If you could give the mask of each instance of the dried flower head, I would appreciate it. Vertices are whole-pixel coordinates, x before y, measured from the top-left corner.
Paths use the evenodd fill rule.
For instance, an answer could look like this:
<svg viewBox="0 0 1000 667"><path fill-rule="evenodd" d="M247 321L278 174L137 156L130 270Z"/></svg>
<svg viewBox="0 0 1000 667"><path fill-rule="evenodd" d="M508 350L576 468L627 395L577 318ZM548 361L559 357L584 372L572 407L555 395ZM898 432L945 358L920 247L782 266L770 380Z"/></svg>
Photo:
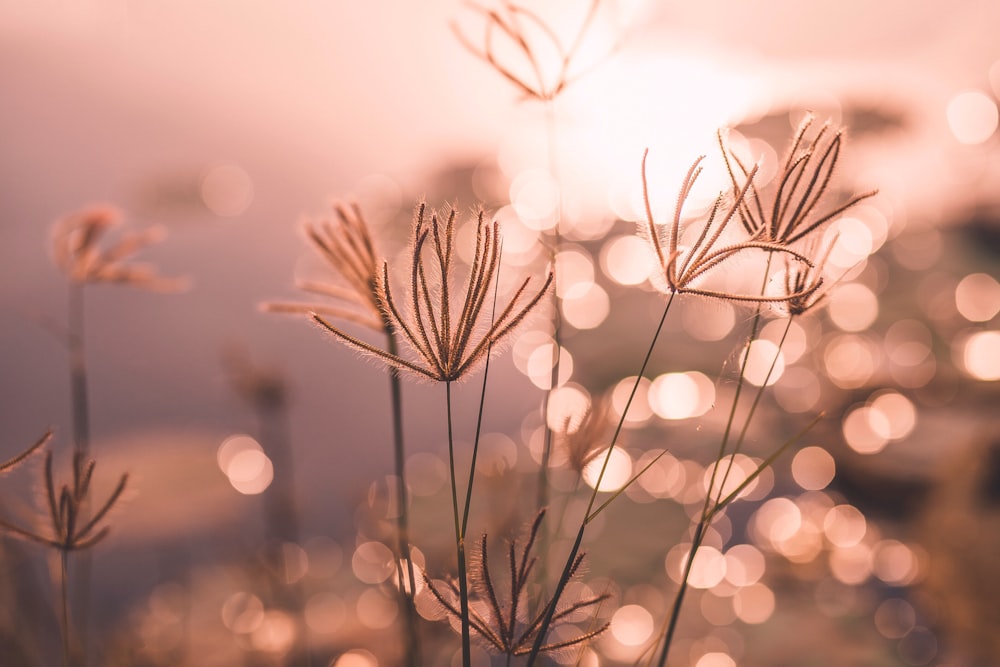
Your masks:
<svg viewBox="0 0 1000 667"><path fill-rule="evenodd" d="M34 541L62 551L82 550L91 547L106 537L110 530L108 526L98 527L120 498L126 487L128 475L124 473L107 499L102 504L95 504L90 496L93 471L96 465L94 461L86 461L82 452L75 452L73 458L73 481L57 488L53 478L53 458L50 450L46 455L44 467L44 485L48 509L48 518L51 528L50 532L36 532L22 528L0 519L0 528L22 538Z"/></svg>
<svg viewBox="0 0 1000 667"><path fill-rule="evenodd" d="M223 349L222 363L229 376L232 388L239 397L245 400L256 409L265 411L278 410L286 405L288 398L288 389L285 376L279 369L256 364L244 348L236 345L230 345Z"/></svg>
<svg viewBox="0 0 1000 667"><path fill-rule="evenodd" d="M530 653L551 600L544 601L540 604L527 599L530 589L528 582L538 558L531 553L545 514L544 509L538 513L531 527L526 544L519 552L515 540L508 548L509 593L501 603L501 595L491 573L487 551L487 535L481 536L479 557L469 571L470 587L475 595L470 604L470 623L472 631L489 648L502 655L519 656ZM460 619L461 615L458 607L459 587L455 582L434 581L425 575L426 588L451 618ZM589 595L570 603L558 604L550 628L581 613L589 613L611 596L606 594ZM554 652L585 644L605 631L610 624L605 623L594 629L566 639L543 645L540 650L544 652ZM579 571L585 555L579 554L573 562L571 577Z"/></svg>
<svg viewBox="0 0 1000 667"><path fill-rule="evenodd" d="M498 73L517 87L525 97L545 101L553 100L569 85L586 73L589 68L575 69L575 61L582 44L594 22L601 0L592 0L581 24L569 43L565 44L557 31L538 14L527 8L509 1L502 2L497 10L470 3L471 8L481 14L486 24L481 48L476 45L453 23L453 29L460 42L472 53L486 62ZM498 34L512 49L498 51L497 40Z"/></svg>
<svg viewBox="0 0 1000 667"><path fill-rule="evenodd" d="M479 362L527 316L550 286L553 277L550 271L540 291L523 300L531 278L525 278L505 307L493 316L485 309L500 262L500 240L498 224L485 221L485 214L480 210L477 216L476 246L463 297L453 302L451 284L457 282L454 249L456 211L452 208L443 221L435 211L428 218L424 203L418 205L413 234L408 317L403 315L392 291L388 265L384 264L381 272L378 293L380 308L394 329L405 339L418 358L414 361L380 349L344 332L316 313L313 319L345 343L394 367L432 380L445 381L457 380Z"/></svg>
<svg viewBox="0 0 1000 667"><path fill-rule="evenodd" d="M791 244L800 240L860 202L877 194L874 190L853 196L845 202L825 210L816 210L829 187L838 160L843 139L843 129L834 129L829 122L824 124L810 137L815 120L810 114L801 124L776 178L769 202L765 202L758 189L749 177L750 171L744 163L726 143L723 132L719 132L718 141L735 193L741 191L744 180L749 183L749 193L740 199L737 209L744 228L753 238L774 243Z"/></svg>
<svg viewBox="0 0 1000 667"><path fill-rule="evenodd" d="M264 306L267 311L324 315L357 323L377 331L384 331L387 325L381 309L378 294L378 259L367 222L358 205L335 202L336 220L324 219L306 222L303 227L307 239L334 272L343 278L346 286L317 281L301 281L297 287L306 291L335 299L335 304L299 303L271 303Z"/></svg>
<svg viewBox="0 0 1000 667"><path fill-rule="evenodd" d="M141 231L123 233L116 241L102 248L101 243L111 228L121 225L121 212L110 206L95 206L80 211L60 220L54 228L52 236L52 252L55 263L72 281L79 283L117 283L155 291L171 292L183 290L187 284L185 279L161 277L147 264L126 261L139 250L161 240L165 235L162 227L151 227Z"/></svg>
<svg viewBox="0 0 1000 667"><path fill-rule="evenodd" d="M822 251L817 252L814 248L809 250L809 254L818 257L813 265L806 265L800 262L787 262L784 274L784 293L792 296L780 304L780 308L786 310L789 316L793 317L801 315L816 307L826 299L829 290L822 290L825 280L823 273L827 259L838 238L836 234L826 245Z"/></svg>
<svg viewBox="0 0 1000 667"><path fill-rule="evenodd" d="M671 224L660 226L655 222L651 209L646 171L647 150L642 160L642 179L646 221L640 230L652 248L660 268L660 275L667 290L676 293L687 293L729 300L751 302L772 302L789 300L790 296L757 295L715 291L699 287L699 282L709 272L741 254L757 249L783 253L807 264L812 264L808 258L787 246L753 237L724 245L721 242L723 235L741 205L756 173L756 166L748 172L746 182L738 191L734 202L727 207L724 196L721 192L710 208L695 242L688 248L681 248L679 241L683 231L682 227L683 207L702 169L701 164L704 157L699 157L688 170L680 191Z"/></svg>
<svg viewBox="0 0 1000 667"><path fill-rule="evenodd" d="M595 459L605 446L610 404L609 400L600 400L595 404L589 405L579 419L574 419L574 415L567 416L559 428L554 430L554 435L557 445L564 450L570 468L580 475L589 463Z"/></svg>

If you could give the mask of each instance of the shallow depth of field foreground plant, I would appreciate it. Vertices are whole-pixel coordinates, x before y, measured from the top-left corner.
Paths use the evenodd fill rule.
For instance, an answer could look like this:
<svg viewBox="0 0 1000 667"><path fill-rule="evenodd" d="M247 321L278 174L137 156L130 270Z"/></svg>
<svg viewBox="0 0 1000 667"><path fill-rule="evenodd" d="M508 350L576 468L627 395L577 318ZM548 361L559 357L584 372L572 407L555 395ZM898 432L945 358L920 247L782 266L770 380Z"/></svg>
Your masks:
<svg viewBox="0 0 1000 667"><path fill-rule="evenodd" d="M704 158L696 159L680 184L650 183L645 154L639 163L646 219L635 224L653 262L650 280L662 296L659 321L646 340L644 354L634 356L634 373L617 384L628 388L611 411L600 402L552 421L559 403L545 397L542 416L564 453L539 459L552 469L532 471L547 487L544 494L527 494L509 503L513 516L500 525L525 524L529 512L536 516L526 537L499 550L488 538L491 495L476 486L483 426L490 414L489 358L518 327L529 327L546 313L540 307L554 275L519 278L502 291L502 247L502 229L481 210L470 221L469 252L462 253L457 210L429 211L423 202L416 206L405 281L388 261L370 259L371 242L360 210L337 207L339 220L326 227L326 237L349 239L326 255L353 287L353 299L381 318L383 331L399 334L406 346L381 349L335 321L361 322L354 312L326 306L272 305L269 309L307 314L336 340L386 365L392 372L445 384L441 428L446 437L451 509L407 506L413 501L406 486L400 489L398 517L409 516L423 526L452 526L453 551L450 557L436 548L433 535L413 533L400 521L396 527L395 571L405 610L412 606L426 621L404 615L403 661L421 665L447 654L448 635L430 631L427 620L448 621L455 633L456 660L472 665L477 644L507 664L594 659L599 654L587 645L604 635L622 601L616 598L617 584L583 565L586 550L630 552L629 533L615 546L588 539L588 530L611 506L632 502L623 497L651 468L669 465L672 439L661 435L650 440L650 454L631 476L606 487L632 408L651 364L661 364L680 343L664 326L678 301L727 301L745 310L750 332L737 344L734 389L723 407L713 462L708 466L700 510L694 513L677 586L663 591L675 600L626 661L666 666L684 607L684 599L707 539L730 505L745 496L785 450L799 443L823 416L804 418L790 432L768 432L755 436L768 451L761 459L743 453L793 321L820 305L832 279L823 270L835 236L819 242L830 221L871 193L840 201L826 193L840 151L841 133L807 118L794 138L780 175L766 187L755 182L757 166L749 167L719 136L723 162L729 165L733 193L721 192L706 209L689 211L689 199L701 175ZM461 385L479 397L476 415L455 415L452 385L482 366L482 386ZM770 348L761 345L764 321L772 318L782 332ZM558 517L551 539L543 539L546 513ZM418 580L406 578L417 552L423 556ZM654 212L666 198L677 202L665 219ZM460 450L457 428L471 429L466 452ZM476 551L469 548L471 530L481 534ZM353 260L359 248L367 248L364 262ZM414 642L414 631L437 639ZM411 391L430 391L425 382L414 385ZM547 507L532 506L538 498L548 499ZM472 258L463 270L457 257ZM667 396L662 400L683 401L685 396ZM476 530L472 516L486 523ZM771 350L762 361L757 350ZM716 362L724 368L728 354Z"/></svg>

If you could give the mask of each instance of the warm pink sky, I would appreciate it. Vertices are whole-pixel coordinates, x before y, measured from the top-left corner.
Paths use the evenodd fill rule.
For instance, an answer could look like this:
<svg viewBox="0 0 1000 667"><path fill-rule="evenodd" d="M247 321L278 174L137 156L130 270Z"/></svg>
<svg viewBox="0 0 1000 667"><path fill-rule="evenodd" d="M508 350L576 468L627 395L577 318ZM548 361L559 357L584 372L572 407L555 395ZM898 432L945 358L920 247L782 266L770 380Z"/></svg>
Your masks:
<svg viewBox="0 0 1000 667"><path fill-rule="evenodd" d="M401 184L407 197L419 197L427 173L450 160L496 154L517 168L539 161L539 108L517 102L513 89L457 45L448 22L465 17L457 0L398 1L86 0L78 2L0 0L0 137L0 305L6 313L0 325L0 412L19 415L4 428L12 442L30 442L46 424L69 422L63 359L36 322L63 319L62 281L47 259L47 230L57 216L94 201L114 201L136 222L159 221L174 227L169 241L151 255L168 273L189 273L197 288L183 297L151 297L107 289L91 302L97 429L125 430L149 423L218 424L217 406L237 411L218 370L218 350L226 340L241 340L300 376L300 408L315 416L330 403L312 392L326 364L363 368L308 328L267 320L254 310L259 300L289 295L293 268L305 251L295 228L300 215L322 213L330 196L352 196L372 173L387 174ZM795 99L808 104L839 94L903 107L910 123L858 177L881 188L898 212L930 223L976 203L995 203L1000 194L995 144L961 147L948 132L944 105L958 92L972 88L1000 96L1000 3L989 0L950 2L877 1L649 2L606 2L602 26L623 25L621 50L560 101L567 132L563 143L577 152L566 174L584 185L609 184L623 171L634 188L639 155L646 145L657 155L675 155L681 168L712 142L714 127ZM201 176L218 163L237 163L252 183L253 197L242 215L219 220L198 206L197 189ZM150 194L174 196L165 208L150 205ZM607 207L608 193L588 186L599 207ZM367 373L360 382L374 385L382 379Z"/></svg>

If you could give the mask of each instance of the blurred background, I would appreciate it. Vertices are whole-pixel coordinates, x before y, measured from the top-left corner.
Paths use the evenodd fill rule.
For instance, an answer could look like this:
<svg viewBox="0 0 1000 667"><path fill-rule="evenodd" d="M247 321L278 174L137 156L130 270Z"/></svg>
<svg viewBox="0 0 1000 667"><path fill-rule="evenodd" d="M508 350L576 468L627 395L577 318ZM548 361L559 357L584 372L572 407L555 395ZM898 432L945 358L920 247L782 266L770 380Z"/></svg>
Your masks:
<svg viewBox="0 0 1000 667"><path fill-rule="evenodd" d="M502 221L510 276L541 271L546 256L537 241L562 210L561 284L565 383L555 406L570 412L602 395L620 396L655 325L662 298L650 288L634 228L643 217L639 164L648 147L653 209L665 220L684 173L698 155L709 155L698 198L727 187L714 132L721 127L767 165L781 158L805 113L848 127L835 187L842 192L881 191L835 223L841 239L830 261L846 273L822 313L798 324L747 454L763 457L822 409L828 417L718 527L715 577L708 567L689 598L672 664L717 667L736 665L994 665L999 654L996 551L1000 546L1000 420L996 412L1000 374L1000 156L998 132L1000 5L984 0L952 2L694 3L604 0L578 53L577 79L549 107L529 98L462 46L456 31L477 44L482 15L458 1L291 2L112 0L69 3L0 1L0 301L0 460L22 450L52 426L57 460L69 457L71 410L65 345L66 279L51 262L50 233L55 221L96 202L118 207L128 227L164 226L169 236L141 254L163 274L191 280L184 294L154 294L117 285L87 287L86 334L97 477L109 486L123 469L133 475L128 498L94 557L93 654L100 664L286 664L294 639L306 633L320 664L391 665L399 658L385 638L398 619L383 570L392 464L385 373L297 318L260 312L261 302L297 300L296 279L329 276L300 231L302 221L329 215L334 198L360 203L387 258L405 252L414 204L454 205L464 214L481 202ZM584 664L632 664L665 612L690 513L724 415L751 313L727 303L682 302L629 419L626 469L657 447L671 454L593 531L590 570L618 595L611 628L581 659ZM509 538L532 516L500 493L508 482L530 488L553 347L543 317L491 366L483 507L473 531ZM3 640L22 665L51 664L57 628L43 549L4 538ZM442 388L407 383L404 404L415 518L445 511ZM269 604L254 554L277 538L283 544L281 577L306 589L302 619ZM31 520L38 462L0 480L0 513L23 524ZM532 5L568 40L583 20L588 3L553 0ZM447 546L447 531L429 519L416 518L414 543L429 555ZM295 517L294 534L273 514L278 481ZM478 380L462 385L460 414L475 414ZM230 465L243 452L259 452L246 469ZM658 526L634 546L628 543L639 526ZM470 416L459 438L473 437ZM678 406L673 391L695 398Z"/></svg>

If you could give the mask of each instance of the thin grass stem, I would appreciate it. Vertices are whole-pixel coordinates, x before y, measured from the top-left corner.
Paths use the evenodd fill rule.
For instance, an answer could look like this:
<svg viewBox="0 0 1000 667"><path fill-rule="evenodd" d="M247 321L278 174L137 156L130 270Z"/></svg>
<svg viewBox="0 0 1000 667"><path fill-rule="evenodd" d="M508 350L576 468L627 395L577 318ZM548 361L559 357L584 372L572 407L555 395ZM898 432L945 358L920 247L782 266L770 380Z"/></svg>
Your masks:
<svg viewBox="0 0 1000 667"><path fill-rule="evenodd" d="M415 667L420 664L420 653L417 615L413 599L416 589L415 577L409 542L408 496L405 474L405 452L402 419L402 391L399 370L390 366L389 371L395 470L397 486L398 509L397 528L397 546L401 561L396 565L404 611L404 638L406 646L406 664L410 667ZM385 327L387 342L387 350L395 356L398 352L398 342L391 324L386 320ZM402 561L407 565L403 573Z"/></svg>
<svg viewBox="0 0 1000 667"><path fill-rule="evenodd" d="M557 193L556 220L552 232L549 251L551 269L555 286L552 293L553 362L550 377L550 385L543 402L544 441L539 474L536 504L538 511L546 508L549 503L549 491L548 472L551 456L554 434L548 423L548 410L551 397L559 383L561 364L562 321L558 289L557 257L561 243L561 229L563 198L559 184L555 108L553 99L546 99L544 105L544 110L548 148L548 158L550 175L557 185ZM539 579L544 587L547 577L547 560L543 558L539 566ZM543 553L547 552L548 528L542 530L539 549Z"/></svg>
<svg viewBox="0 0 1000 667"><path fill-rule="evenodd" d="M445 380L447 412L449 458L453 511L459 585L463 667L471 667L471 639L470 628L468 583L466 573L466 564L465 549L459 510L454 447L452 404L451 391L451 380Z"/></svg>
<svg viewBox="0 0 1000 667"><path fill-rule="evenodd" d="M741 362L735 392L710 478L701 514L694 533L691 548L674 601L672 605L666 632L656 667L665 667L679 615L688 585L688 580L697 552L700 547L712 508L713 492L720 467L725 456L745 381L745 375L750 356L748 347ZM762 316L763 303L757 303L751 329L748 345L758 338ZM765 291L773 255L769 253L760 292L762 296ZM752 410L747 419L746 425L752 417ZM724 473L727 477L732 464L730 459L730 468Z"/></svg>
<svg viewBox="0 0 1000 667"><path fill-rule="evenodd" d="M789 333L793 317L788 317L775 353L763 382L757 391L751 404L748 414L735 444L725 472L719 485L714 505L718 506L721 501L723 491L733 468L736 454L740 453L751 422L762 397L769 383L781 355L781 351Z"/></svg>
<svg viewBox="0 0 1000 667"><path fill-rule="evenodd" d="M672 292L669 297L626 403L611 440L597 480L594 485L584 517L581 521L577 534L550 602L545 611L545 615L539 629L527 661L527 666L530 667L534 664L543 645L545 637L552 622L560 598L572 574L588 522L592 515L598 492L615 446L623 428L625 420L652 355L675 297L676 293Z"/></svg>
<svg viewBox="0 0 1000 667"><path fill-rule="evenodd" d="M63 663L64 667L70 667L71 663L71 643L70 620L70 610L68 586L68 549L59 549L60 571L60 596L63 654Z"/></svg>

